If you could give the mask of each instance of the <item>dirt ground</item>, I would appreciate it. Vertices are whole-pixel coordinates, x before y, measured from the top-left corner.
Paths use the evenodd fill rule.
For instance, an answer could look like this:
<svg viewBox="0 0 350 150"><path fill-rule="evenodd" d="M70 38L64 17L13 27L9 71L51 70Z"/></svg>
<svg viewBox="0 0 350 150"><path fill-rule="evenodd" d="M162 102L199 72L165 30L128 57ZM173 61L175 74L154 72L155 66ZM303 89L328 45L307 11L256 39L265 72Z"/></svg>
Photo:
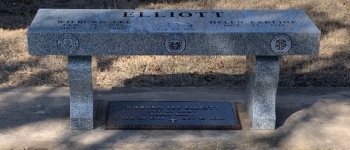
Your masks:
<svg viewBox="0 0 350 150"><path fill-rule="evenodd" d="M68 86L66 68L67 58L62 56L29 56L27 48L26 31L39 8L53 8L72 9L76 8L89 9L206 9L302 9L308 14L322 33L320 54L316 56L284 56L280 58L281 67L279 87L348 87L350 83L350 32L350 0L337 0L330 2L326 0L296 0L292 1L280 0L264 0L260 1L252 0L243 1L239 0L97 0L53 0L49 1L43 0L0 0L0 86L44 86L53 87ZM243 86L245 82L245 57L238 56L115 56L95 56L93 60L93 80L94 86L103 87L147 86Z"/></svg>

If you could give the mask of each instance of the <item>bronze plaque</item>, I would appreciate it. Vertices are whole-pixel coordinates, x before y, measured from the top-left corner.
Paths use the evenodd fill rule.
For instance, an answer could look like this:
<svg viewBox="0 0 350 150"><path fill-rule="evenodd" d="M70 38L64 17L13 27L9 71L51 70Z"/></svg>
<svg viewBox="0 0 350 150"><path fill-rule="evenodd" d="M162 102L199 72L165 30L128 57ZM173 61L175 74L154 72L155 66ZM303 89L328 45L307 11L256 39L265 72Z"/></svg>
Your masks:
<svg viewBox="0 0 350 150"><path fill-rule="evenodd" d="M229 102L210 102L176 101L129 101L127 102L113 101L109 103L106 130L119 129L135 129L139 130L146 129L161 129L172 130L181 129L200 130L204 129L225 130L241 130L241 127L237 113L236 104Z"/></svg>

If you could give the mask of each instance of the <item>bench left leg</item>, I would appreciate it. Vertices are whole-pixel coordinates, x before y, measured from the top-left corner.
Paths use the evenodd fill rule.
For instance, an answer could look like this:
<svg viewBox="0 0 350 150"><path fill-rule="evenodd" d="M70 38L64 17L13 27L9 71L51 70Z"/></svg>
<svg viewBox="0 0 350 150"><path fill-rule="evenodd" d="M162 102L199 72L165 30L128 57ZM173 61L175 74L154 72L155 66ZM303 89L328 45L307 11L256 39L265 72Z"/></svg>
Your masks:
<svg viewBox="0 0 350 150"><path fill-rule="evenodd" d="M276 117L275 107L276 103L276 94L278 85L279 77L279 60L278 56L247 56L246 60L247 66L246 70L247 82L246 90L245 105L250 118L252 122L252 129L275 129Z"/></svg>
<svg viewBox="0 0 350 150"><path fill-rule="evenodd" d="M70 92L70 125L72 130L93 130L93 124L94 112L92 80L91 63L91 56L77 57L79 56L68 56L68 63L67 67L68 71L68 76Z"/></svg>

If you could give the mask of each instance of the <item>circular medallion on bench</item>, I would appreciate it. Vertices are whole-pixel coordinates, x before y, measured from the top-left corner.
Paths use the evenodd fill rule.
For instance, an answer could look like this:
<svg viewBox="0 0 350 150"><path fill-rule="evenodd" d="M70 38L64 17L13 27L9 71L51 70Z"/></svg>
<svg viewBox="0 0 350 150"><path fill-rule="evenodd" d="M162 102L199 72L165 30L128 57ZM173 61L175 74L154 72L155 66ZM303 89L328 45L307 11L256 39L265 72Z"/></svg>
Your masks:
<svg viewBox="0 0 350 150"><path fill-rule="evenodd" d="M274 37L271 43L271 48L274 53L279 54L284 54L288 52L291 48L291 38L286 35L279 35Z"/></svg>
<svg viewBox="0 0 350 150"><path fill-rule="evenodd" d="M171 35L165 40L165 44L164 44L167 51L171 54L178 54L182 53L185 49L186 44L184 38L179 35Z"/></svg>
<svg viewBox="0 0 350 150"><path fill-rule="evenodd" d="M75 51L78 50L79 46L79 42L77 38L74 35L70 34L64 34L60 36L57 42L57 45L58 49L62 50L63 51L67 51L69 55L70 54L77 52Z"/></svg>

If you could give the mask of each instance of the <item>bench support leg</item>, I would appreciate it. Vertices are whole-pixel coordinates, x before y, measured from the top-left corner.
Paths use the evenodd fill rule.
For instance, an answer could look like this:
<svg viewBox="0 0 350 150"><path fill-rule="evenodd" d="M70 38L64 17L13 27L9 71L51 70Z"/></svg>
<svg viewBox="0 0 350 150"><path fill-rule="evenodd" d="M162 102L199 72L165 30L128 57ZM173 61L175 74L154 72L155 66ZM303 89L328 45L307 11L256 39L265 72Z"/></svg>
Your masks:
<svg viewBox="0 0 350 150"><path fill-rule="evenodd" d="M278 85L279 77L279 60L278 56L247 56L246 58L247 66L246 70L247 82L245 100L245 105L250 118L252 122L252 129L275 129L276 117L275 109L276 95Z"/></svg>
<svg viewBox="0 0 350 150"><path fill-rule="evenodd" d="M89 130L93 129L93 120L94 116L93 112L93 96L91 66L91 56L83 57L73 56L69 56L68 59L68 66L67 64L70 93L70 125L72 130Z"/></svg>

